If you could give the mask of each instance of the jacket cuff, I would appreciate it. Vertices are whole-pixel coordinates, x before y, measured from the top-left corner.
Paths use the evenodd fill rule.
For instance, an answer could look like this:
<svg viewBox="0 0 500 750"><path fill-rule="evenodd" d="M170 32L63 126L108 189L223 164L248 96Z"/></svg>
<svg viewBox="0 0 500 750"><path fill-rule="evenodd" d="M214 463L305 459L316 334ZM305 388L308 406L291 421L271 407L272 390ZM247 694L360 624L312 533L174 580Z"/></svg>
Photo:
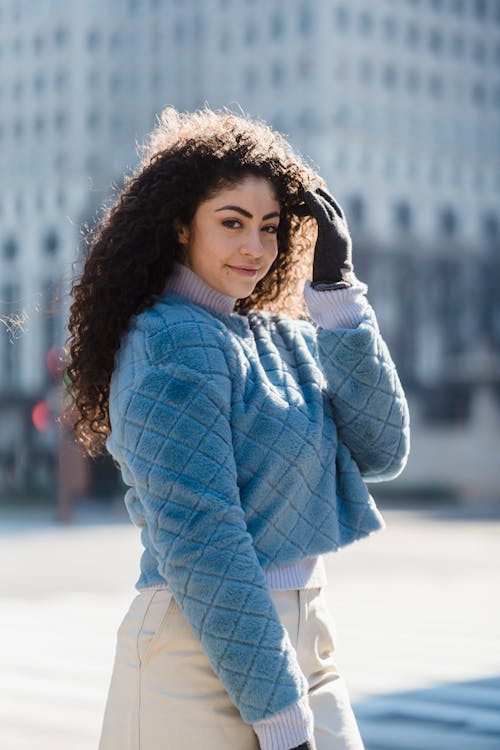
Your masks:
<svg viewBox="0 0 500 750"><path fill-rule="evenodd" d="M296 747L305 742L309 742L312 750L316 749L314 738L314 724L312 711L309 705L307 694L290 706L268 718L254 723L253 728L258 738L261 750L285 750Z"/></svg>
<svg viewBox="0 0 500 750"><path fill-rule="evenodd" d="M367 285L357 280L350 288L320 291L313 289L310 281L306 281L304 288L304 298L312 320L323 329L330 330L340 328L348 328L353 329L358 326L369 304L366 298L367 290Z"/></svg>

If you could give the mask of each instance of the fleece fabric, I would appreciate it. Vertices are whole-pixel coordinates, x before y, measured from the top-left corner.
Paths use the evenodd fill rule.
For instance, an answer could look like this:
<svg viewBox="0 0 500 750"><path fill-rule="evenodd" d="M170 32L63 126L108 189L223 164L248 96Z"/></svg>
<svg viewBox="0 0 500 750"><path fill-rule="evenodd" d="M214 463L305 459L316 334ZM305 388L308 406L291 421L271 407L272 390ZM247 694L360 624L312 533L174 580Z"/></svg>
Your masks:
<svg viewBox="0 0 500 750"><path fill-rule="evenodd" d="M266 584L264 570L338 549L381 528L384 524L364 481L392 479L404 468L409 450L409 421L406 400L393 363L369 305L356 329L324 330L307 321L256 311L244 315L216 311L204 305L194 305L181 294L167 294L133 320L117 355L110 391L111 433L107 447L121 467L123 478L129 486L125 500L132 520L142 529L143 551L138 589L167 583L222 683L246 722L253 723L274 715L306 697L307 685L286 632L279 619Z"/></svg>

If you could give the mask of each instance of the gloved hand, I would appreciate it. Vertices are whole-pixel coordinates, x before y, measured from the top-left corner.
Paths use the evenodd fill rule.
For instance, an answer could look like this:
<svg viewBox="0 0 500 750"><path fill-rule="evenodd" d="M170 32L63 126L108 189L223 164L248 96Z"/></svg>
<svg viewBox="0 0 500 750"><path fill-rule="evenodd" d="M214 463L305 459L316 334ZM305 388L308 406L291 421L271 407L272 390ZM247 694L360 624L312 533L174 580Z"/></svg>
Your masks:
<svg viewBox="0 0 500 750"><path fill-rule="evenodd" d="M304 742L306 743L302 743L301 745L291 749L292 750L311 750L312 747L310 743L308 742Z"/></svg>
<svg viewBox="0 0 500 750"><path fill-rule="evenodd" d="M293 210L298 216L311 215L316 219L318 227L318 234L314 252L312 288L344 288L352 285L356 278L353 271L352 256L352 243L344 214L340 206L330 194L319 187L315 192L308 190L303 191L301 197L305 202Z"/></svg>

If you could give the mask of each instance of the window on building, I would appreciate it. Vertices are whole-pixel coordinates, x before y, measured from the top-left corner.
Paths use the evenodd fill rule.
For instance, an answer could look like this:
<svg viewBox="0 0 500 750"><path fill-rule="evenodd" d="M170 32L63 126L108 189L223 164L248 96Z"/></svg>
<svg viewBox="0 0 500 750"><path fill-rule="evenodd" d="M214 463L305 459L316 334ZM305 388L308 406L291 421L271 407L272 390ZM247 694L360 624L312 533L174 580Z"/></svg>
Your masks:
<svg viewBox="0 0 500 750"><path fill-rule="evenodd" d="M35 205L37 212L40 213L44 210L45 206L45 194L43 190L39 189L36 194Z"/></svg>
<svg viewBox="0 0 500 750"><path fill-rule="evenodd" d="M418 70L414 68L408 68L406 72L406 79L405 77L406 84L406 88L409 92L414 93L418 91L420 87L420 74Z"/></svg>
<svg viewBox="0 0 500 750"><path fill-rule="evenodd" d="M307 53L300 56L297 61L297 74L300 79L304 80L308 79L311 75L313 70L313 62L310 54Z"/></svg>
<svg viewBox="0 0 500 750"><path fill-rule="evenodd" d="M128 11L129 15L136 15L140 8L140 0L128 0Z"/></svg>
<svg viewBox="0 0 500 750"><path fill-rule="evenodd" d="M431 96L435 98L442 98L444 90L444 86L442 78L436 74L431 74L428 80L428 89Z"/></svg>
<svg viewBox="0 0 500 750"><path fill-rule="evenodd" d="M15 99L19 99L23 96L24 90L24 83L22 80L18 80L14 82L13 90L13 94Z"/></svg>
<svg viewBox="0 0 500 750"><path fill-rule="evenodd" d="M95 90L98 86L100 78L99 70L95 69L90 69L87 74L87 83L88 87Z"/></svg>
<svg viewBox="0 0 500 750"><path fill-rule="evenodd" d="M116 32L112 34L112 35L109 42L109 45L112 52L116 52L121 48L122 44L122 38L119 32Z"/></svg>
<svg viewBox="0 0 500 750"><path fill-rule="evenodd" d="M407 232L412 228L412 211L411 207L407 201L398 201L394 206L394 220L396 228L400 231Z"/></svg>
<svg viewBox="0 0 500 750"><path fill-rule="evenodd" d="M285 67L283 63L279 61L274 61L271 67L271 74L272 84L276 87L281 87L285 80Z"/></svg>
<svg viewBox="0 0 500 750"><path fill-rule="evenodd" d="M54 229L49 229L44 235L42 244L44 252L48 255L52 256L56 254L59 247L59 238L57 234Z"/></svg>
<svg viewBox="0 0 500 750"><path fill-rule="evenodd" d="M271 37L274 39L281 39L284 35L285 28L284 24L285 20L285 16L283 11L276 9L273 13L271 17Z"/></svg>
<svg viewBox="0 0 500 750"><path fill-rule="evenodd" d="M344 172L349 166L350 156L348 151L345 147L340 150L337 153L334 160L334 169L340 172Z"/></svg>
<svg viewBox="0 0 500 750"><path fill-rule="evenodd" d="M2 358L3 381L6 386L14 386L19 384L19 366L20 352L19 343L16 339L16 331L11 331L9 336L2 338L5 343ZM1 286L0 291L0 315L9 316L16 318L20 316L20 287L18 283L8 283Z"/></svg>
<svg viewBox="0 0 500 750"><path fill-rule="evenodd" d="M455 210L450 207L444 207L439 213L438 219L440 232L444 235L450 237L456 234L458 226L458 219Z"/></svg>
<svg viewBox="0 0 500 750"><path fill-rule="evenodd" d="M42 36L40 35L36 35L33 41L33 45L34 51L37 56L40 56L44 49L44 40Z"/></svg>
<svg viewBox="0 0 500 750"><path fill-rule="evenodd" d="M334 24L339 31L344 31L348 29L350 25L350 14L348 8L342 5L335 8Z"/></svg>
<svg viewBox="0 0 500 750"><path fill-rule="evenodd" d="M68 75L67 71L60 70L56 72L55 81L56 90L59 92L66 90L68 83Z"/></svg>
<svg viewBox="0 0 500 750"><path fill-rule="evenodd" d="M275 129L281 132L285 131L287 127L287 117L283 111L278 111L271 119L272 124Z"/></svg>
<svg viewBox="0 0 500 750"><path fill-rule="evenodd" d="M7 260L12 260L16 258L18 254L19 249L17 240L13 237L9 237L4 240L3 245L3 257Z"/></svg>
<svg viewBox="0 0 500 750"><path fill-rule="evenodd" d="M481 65L485 63L486 59L486 47L484 43L480 39L476 39L474 44L473 51L473 57L475 62Z"/></svg>
<svg viewBox="0 0 500 750"><path fill-rule="evenodd" d="M383 31L385 40L391 42L395 40L397 35L397 26L396 19L392 16L386 16L383 20Z"/></svg>
<svg viewBox="0 0 500 750"><path fill-rule="evenodd" d="M91 110L87 115L87 129L92 132L95 132L100 127L101 123L101 116L99 110Z"/></svg>
<svg viewBox="0 0 500 750"><path fill-rule="evenodd" d="M482 233L487 242L497 242L500 238L500 217L492 212L486 212L482 218Z"/></svg>
<svg viewBox="0 0 500 750"><path fill-rule="evenodd" d="M252 67L248 67L244 72L244 86L246 90L250 93L256 90L258 78L256 69Z"/></svg>
<svg viewBox="0 0 500 750"><path fill-rule="evenodd" d="M153 69L151 72L151 88L155 91L159 89L162 84L162 71L159 69Z"/></svg>
<svg viewBox="0 0 500 750"><path fill-rule="evenodd" d="M442 172L439 164L434 160L431 164L429 172L429 180L430 184L436 187L440 185L441 183Z"/></svg>
<svg viewBox="0 0 500 750"><path fill-rule="evenodd" d="M382 75L382 79L384 84L386 88L392 88L396 85L397 79L397 72L396 67L391 63L387 63L383 68Z"/></svg>
<svg viewBox="0 0 500 750"><path fill-rule="evenodd" d="M22 138L24 134L24 124L23 120L19 119L17 119L14 123L14 136L17 140L18 139Z"/></svg>
<svg viewBox="0 0 500 750"><path fill-rule="evenodd" d="M362 59L359 64L359 79L361 83L366 84L370 84L373 79L373 67L369 59Z"/></svg>
<svg viewBox="0 0 500 750"><path fill-rule="evenodd" d="M429 33L429 38L428 42L430 51L434 54L438 54L441 53L443 46L443 37L441 32L437 29L431 29Z"/></svg>
<svg viewBox="0 0 500 750"><path fill-rule="evenodd" d="M114 95L118 94L122 89L123 85L123 80L120 74L116 72L111 76L109 85L110 89L110 92Z"/></svg>
<svg viewBox="0 0 500 750"><path fill-rule="evenodd" d="M219 40L219 52L227 52L230 48L231 37L228 31L224 30L221 34Z"/></svg>
<svg viewBox="0 0 500 750"><path fill-rule="evenodd" d="M421 35L421 31L419 27L415 23L411 23L407 25L406 34L406 40L409 47L416 48L420 41Z"/></svg>
<svg viewBox="0 0 500 750"><path fill-rule="evenodd" d="M368 11L364 11L360 13L359 20L359 29L362 34L367 35L371 34L374 24L373 18L372 14Z"/></svg>
<svg viewBox="0 0 500 750"><path fill-rule="evenodd" d="M176 22L174 28L174 40L177 44L181 44L185 41L187 36L186 27L182 19L178 18Z"/></svg>
<svg viewBox="0 0 500 750"><path fill-rule="evenodd" d="M353 195L348 202L348 214L347 218L349 223L352 223L353 225L360 226L363 224L364 220L365 207L363 198L358 195Z"/></svg>
<svg viewBox="0 0 500 750"><path fill-rule="evenodd" d="M484 85L481 81L475 81L472 86L471 94L473 103L478 107L483 107L486 101L486 89Z"/></svg>
<svg viewBox="0 0 500 750"><path fill-rule="evenodd" d="M464 38L461 34L453 34L451 42L451 47L453 55L458 59L462 58L464 54L465 47L465 43Z"/></svg>
<svg viewBox="0 0 500 750"><path fill-rule="evenodd" d="M34 79L33 84L33 88L36 94L39 95L45 90L45 81L44 77L40 74L37 74Z"/></svg>
<svg viewBox="0 0 500 750"><path fill-rule="evenodd" d="M56 293L57 295L56 285L52 280L48 280L42 283L42 307L41 311L43 326L43 343L45 352L48 352L50 349L58 344L59 335L58 315Z"/></svg>
<svg viewBox="0 0 500 750"><path fill-rule="evenodd" d="M313 33L314 27L313 4L303 2L299 9L299 15L298 19L299 27L299 32L304 36L309 36Z"/></svg>
<svg viewBox="0 0 500 750"><path fill-rule="evenodd" d="M36 135L39 136L43 135L43 134L45 130L45 122L44 118L40 115L39 115L35 118L34 123L34 130Z"/></svg>
<svg viewBox="0 0 500 750"><path fill-rule="evenodd" d="M68 116L66 112L60 111L55 114L55 126L58 133L60 134L64 133L67 129L68 121Z"/></svg>
<svg viewBox="0 0 500 750"><path fill-rule="evenodd" d="M258 32L256 24L251 20L247 26L246 25L244 36L244 41L247 46L251 46L257 41Z"/></svg>
<svg viewBox="0 0 500 750"><path fill-rule="evenodd" d="M306 129L313 129L317 126L318 122L317 114L315 108L311 107L303 107L300 112L298 116L297 122L299 127Z"/></svg>
<svg viewBox="0 0 500 750"><path fill-rule="evenodd" d="M493 100L496 108L500 110L500 84L496 86L493 96Z"/></svg>
<svg viewBox="0 0 500 750"><path fill-rule="evenodd" d="M92 51L97 50L100 44L101 39L99 31L94 29L90 29L87 34L87 48Z"/></svg>
<svg viewBox="0 0 500 750"><path fill-rule="evenodd" d="M57 152L54 157L54 167L57 172L62 172L64 169L68 161L67 156L64 152Z"/></svg>
<svg viewBox="0 0 500 750"><path fill-rule="evenodd" d="M338 127L346 127L349 125L350 117L350 113L346 105L340 104L335 110L333 114L332 120L334 125Z"/></svg>
<svg viewBox="0 0 500 750"><path fill-rule="evenodd" d="M55 30L54 35L54 39L56 47L60 49L66 46L68 39L68 31L64 28L60 27Z"/></svg>
<svg viewBox="0 0 500 750"><path fill-rule="evenodd" d="M478 20L485 20L487 16L487 4L486 0L475 0L474 7L475 15Z"/></svg>

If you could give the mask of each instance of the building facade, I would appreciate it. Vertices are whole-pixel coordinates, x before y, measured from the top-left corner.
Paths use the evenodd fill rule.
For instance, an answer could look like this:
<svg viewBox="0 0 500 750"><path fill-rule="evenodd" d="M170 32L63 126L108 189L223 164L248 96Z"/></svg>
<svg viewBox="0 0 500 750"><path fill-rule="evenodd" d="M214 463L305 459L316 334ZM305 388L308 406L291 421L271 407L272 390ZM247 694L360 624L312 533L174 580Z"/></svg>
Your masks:
<svg viewBox="0 0 500 750"><path fill-rule="evenodd" d="M317 168L345 208L354 241L355 268L369 286L370 295L408 391L418 400L425 420L466 422L475 383L450 377L450 362L480 345L500 352L500 4L493 0L269 0L0 0L0 320L0 393L33 398L45 392L49 379L43 360L50 347L64 342L70 282L81 255L81 224L94 221L110 190L137 163L136 145L153 125L155 116L168 103L186 111L204 105L239 108L270 121ZM18 316L25 324L8 328L7 315Z"/></svg>

